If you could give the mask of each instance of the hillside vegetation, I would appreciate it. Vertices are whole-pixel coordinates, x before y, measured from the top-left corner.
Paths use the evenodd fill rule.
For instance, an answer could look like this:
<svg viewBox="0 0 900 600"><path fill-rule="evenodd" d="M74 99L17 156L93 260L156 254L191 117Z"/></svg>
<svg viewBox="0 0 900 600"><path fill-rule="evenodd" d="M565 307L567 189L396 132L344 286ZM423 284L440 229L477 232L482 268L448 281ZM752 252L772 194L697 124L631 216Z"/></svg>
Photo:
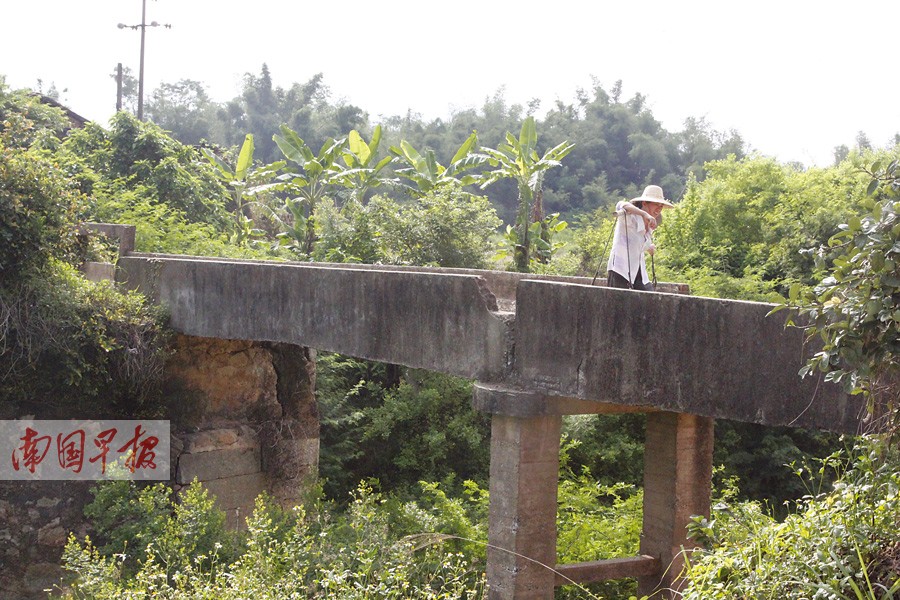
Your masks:
<svg viewBox="0 0 900 600"><path fill-rule="evenodd" d="M260 77L249 76L240 97L222 107L202 98L202 86L180 84L197 102L183 102L166 85L154 94L147 124L121 112L109 123L68 132L61 112L0 81L0 408L4 415L111 417L166 414L166 401L156 385L168 347L165 314L138 296L84 281L75 268L86 259L114 257L106 242L80 233L79 222L99 221L135 224L140 251L291 260L454 266L594 276L601 263L612 223L609 205L658 182L677 203L658 231L654 267L660 279L683 281L698 295L781 302L797 323L810 322L825 346L808 367L869 397L873 422L889 433L895 421L897 325L900 321L900 213L897 209L899 149L855 148L830 168L805 168L746 153L738 133L720 134L693 119L678 133L664 131L639 94L623 101L620 88L582 92L576 105L556 105L541 122L499 96L446 122L423 123L413 115L371 125L361 109L331 104L320 77L287 90L273 88L265 67ZM322 425L321 486L297 511L284 512L261 500L244 536L223 532L222 517L198 488L177 505L163 486L98 485L91 510L96 539L69 541L64 561L75 577L66 592L76 598L173 597L483 597L489 422L470 408L471 382L323 353L318 360L317 391ZM722 499L712 520L698 521L692 532L706 547L690 559L688 598L887 598L897 586L898 462L888 437L846 441L822 433L719 422L716 431L717 494ZM629 416L579 416L566 419L559 513L559 555L562 563L635 554L640 526L643 419ZM558 597L629 597L633 581L558 590Z"/></svg>

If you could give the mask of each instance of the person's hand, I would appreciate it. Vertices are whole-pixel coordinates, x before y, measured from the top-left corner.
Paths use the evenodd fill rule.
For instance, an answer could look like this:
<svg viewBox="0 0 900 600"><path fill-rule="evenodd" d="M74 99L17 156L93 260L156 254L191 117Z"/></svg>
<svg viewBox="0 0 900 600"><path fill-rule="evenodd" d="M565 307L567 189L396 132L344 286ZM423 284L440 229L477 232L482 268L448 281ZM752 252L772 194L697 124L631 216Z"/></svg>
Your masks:
<svg viewBox="0 0 900 600"><path fill-rule="evenodd" d="M651 244L650 244L647 249L647 251L652 257L655 253L655 245Z"/></svg>
<svg viewBox="0 0 900 600"><path fill-rule="evenodd" d="M657 222L655 218L649 214L645 213L643 217L645 228L648 231L653 231L657 226Z"/></svg>

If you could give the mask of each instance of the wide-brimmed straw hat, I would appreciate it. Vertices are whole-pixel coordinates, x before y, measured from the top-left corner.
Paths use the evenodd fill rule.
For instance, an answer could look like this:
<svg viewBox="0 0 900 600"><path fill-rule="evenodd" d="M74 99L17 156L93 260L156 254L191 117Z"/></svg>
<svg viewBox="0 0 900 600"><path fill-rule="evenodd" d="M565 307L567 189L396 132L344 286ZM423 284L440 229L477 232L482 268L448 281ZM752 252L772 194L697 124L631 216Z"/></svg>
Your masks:
<svg viewBox="0 0 900 600"><path fill-rule="evenodd" d="M665 199L662 188L656 185L651 185L646 187L643 193L640 197L634 198L632 202L640 201L643 202L652 202L661 204L667 207L674 207L673 204Z"/></svg>

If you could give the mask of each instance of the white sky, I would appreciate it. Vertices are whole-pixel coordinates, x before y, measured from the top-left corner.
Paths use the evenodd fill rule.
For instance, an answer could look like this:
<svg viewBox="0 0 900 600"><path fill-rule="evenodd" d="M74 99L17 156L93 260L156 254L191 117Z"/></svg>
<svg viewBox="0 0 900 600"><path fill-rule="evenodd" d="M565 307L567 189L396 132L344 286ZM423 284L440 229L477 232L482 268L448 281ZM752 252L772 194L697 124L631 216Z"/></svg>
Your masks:
<svg viewBox="0 0 900 600"><path fill-rule="evenodd" d="M335 100L341 98L368 111L373 122L411 109L427 119L447 116L455 109L478 107L503 86L508 104L541 98L545 110L557 99L572 102L579 87L590 89L593 75L608 91L617 79L623 80L625 98L644 93L655 117L670 131L680 131L685 117L705 117L716 130L737 129L753 150L785 160L828 166L835 145L853 145L858 131L864 131L875 146L885 146L900 129L900 78L896 74L898 0L755 0L751 1L651 0L555 0L545 3L523 0L389 0L382 2L351 0L221 2L212 0L147 0L147 22L171 23L173 29L147 28L145 60L145 93L165 82L192 79L203 82L215 101L236 97L244 72L259 73L263 61L268 64L275 84L284 87L322 72ZM140 32L115 26L141 23L141 0L0 0L0 72L13 88L57 85L63 102L77 113L105 124L114 111L116 86L110 75L119 61L138 75Z"/></svg>

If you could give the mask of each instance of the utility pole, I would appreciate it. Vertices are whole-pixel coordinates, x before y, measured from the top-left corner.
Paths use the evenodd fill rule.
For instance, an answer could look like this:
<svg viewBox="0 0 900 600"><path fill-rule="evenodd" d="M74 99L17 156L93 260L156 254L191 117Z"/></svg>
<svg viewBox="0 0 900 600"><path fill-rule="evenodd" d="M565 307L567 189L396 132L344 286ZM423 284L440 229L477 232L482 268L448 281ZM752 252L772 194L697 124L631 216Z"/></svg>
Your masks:
<svg viewBox="0 0 900 600"><path fill-rule="evenodd" d="M141 122L143 119L144 78L145 35L146 33L146 0L142 0L142 14L140 34L140 51L139 74L138 106L137 111L137 117Z"/></svg>
<svg viewBox="0 0 900 600"><path fill-rule="evenodd" d="M121 62L117 64L116 79L117 85L116 108L116 112L120 112L122 109L122 102L123 80L123 68Z"/></svg>
<svg viewBox="0 0 900 600"><path fill-rule="evenodd" d="M147 27L157 27L162 26L171 30L171 24L161 24L155 21L146 24L146 0L142 0L142 16L140 24L132 25L128 25L120 23L116 26L120 29L128 28L135 29L140 29L141 34L140 45L139 82L138 96L137 119L143 120L144 81L145 36Z"/></svg>

